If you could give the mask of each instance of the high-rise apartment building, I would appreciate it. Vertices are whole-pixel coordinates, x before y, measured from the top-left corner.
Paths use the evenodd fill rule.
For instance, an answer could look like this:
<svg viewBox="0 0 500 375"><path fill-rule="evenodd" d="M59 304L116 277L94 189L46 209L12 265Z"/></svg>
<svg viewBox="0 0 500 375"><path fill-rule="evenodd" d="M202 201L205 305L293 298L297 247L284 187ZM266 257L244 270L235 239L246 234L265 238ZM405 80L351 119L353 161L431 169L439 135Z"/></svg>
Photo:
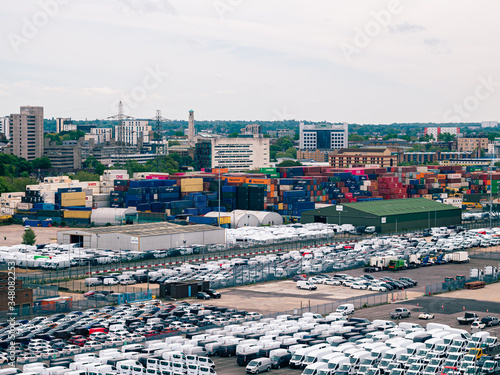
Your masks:
<svg viewBox="0 0 500 375"><path fill-rule="evenodd" d="M30 160L42 157L44 148L43 137L43 107L37 107L25 106L20 108L20 114L11 114L9 120L9 129L11 137L12 150L12 154Z"/></svg>
<svg viewBox="0 0 500 375"><path fill-rule="evenodd" d="M71 118L56 118L56 133L59 133L65 131L76 131L77 129L77 125L72 123L72 122Z"/></svg>
<svg viewBox="0 0 500 375"><path fill-rule="evenodd" d="M427 135L432 135L437 142L439 135L439 134L443 134L447 133L456 136L460 134L460 128L458 127L428 127L424 129L424 134Z"/></svg>
<svg viewBox="0 0 500 375"><path fill-rule="evenodd" d="M0 133L3 133L7 139L10 138L9 118L8 116L7 116L5 117L0 117Z"/></svg>
<svg viewBox="0 0 500 375"><path fill-rule="evenodd" d="M150 133L152 130L152 128L147 120L124 120L121 127L117 126L115 129L115 140L118 142L123 143L127 145L137 145L139 141L144 143L148 143L150 139Z"/></svg>
<svg viewBox="0 0 500 375"><path fill-rule="evenodd" d="M300 144L299 148L302 150L314 150L318 149L323 150L330 150L346 148L348 147L348 123L338 124L319 124L305 125L304 123L300 123Z"/></svg>

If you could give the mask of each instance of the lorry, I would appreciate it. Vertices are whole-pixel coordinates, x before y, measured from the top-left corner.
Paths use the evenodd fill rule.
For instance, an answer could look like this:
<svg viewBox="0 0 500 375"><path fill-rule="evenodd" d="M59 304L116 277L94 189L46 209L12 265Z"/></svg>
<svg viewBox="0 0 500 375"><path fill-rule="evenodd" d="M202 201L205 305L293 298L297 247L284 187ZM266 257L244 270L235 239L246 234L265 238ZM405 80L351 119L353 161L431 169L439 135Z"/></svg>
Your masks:
<svg viewBox="0 0 500 375"><path fill-rule="evenodd" d="M399 259L395 256L377 256L375 257L371 257L370 260L370 267L377 267L381 269L386 269L389 267L389 263L391 260L395 260Z"/></svg>
<svg viewBox="0 0 500 375"><path fill-rule="evenodd" d="M389 262L388 269L392 271L395 271L404 270L407 268L406 263L406 261L402 259L397 259L395 260L390 260Z"/></svg>
<svg viewBox="0 0 500 375"><path fill-rule="evenodd" d="M452 253L452 262L457 263L468 263L470 260L469 256L467 251L460 251Z"/></svg>
<svg viewBox="0 0 500 375"><path fill-rule="evenodd" d="M463 317L458 317L456 318L458 323L462 325L468 325L472 324L475 320L479 320L479 316L476 313L466 312Z"/></svg>

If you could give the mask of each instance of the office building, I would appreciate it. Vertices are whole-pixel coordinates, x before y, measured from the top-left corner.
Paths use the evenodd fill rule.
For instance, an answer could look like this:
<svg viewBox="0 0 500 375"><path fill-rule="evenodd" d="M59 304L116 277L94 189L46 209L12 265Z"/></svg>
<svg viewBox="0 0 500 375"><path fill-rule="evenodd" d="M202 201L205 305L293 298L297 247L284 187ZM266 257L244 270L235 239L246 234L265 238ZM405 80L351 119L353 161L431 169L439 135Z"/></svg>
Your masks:
<svg viewBox="0 0 500 375"><path fill-rule="evenodd" d="M110 128L94 128L90 129L90 134L86 134L85 136L85 140L88 140L93 139L95 144L106 143L110 142L112 137L112 129Z"/></svg>
<svg viewBox="0 0 500 375"><path fill-rule="evenodd" d="M317 150L297 150L297 159L300 160L313 160L321 163L326 162L328 162L328 156L330 151L321 150L315 149Z"/></svg>
<svg viewBox="0 0 500 375"><path fill-rule="evenodd" d="M432 135L435 141L436 140L437 141L439 137L439 134L445 134L445 133L457 136L458 135L460 134L460 128L458 127L428 127L424 129L424 134L427 135Z"/></svg>
<svg viewBox="0 0 500 375"><path fill-rule="evenodd" d="M72 123L72 122L71 118L56 118L56 133L59 133L65 131L76 131L77 129L77 125Z"/></svg>
<svg viewBox="0 0 500 375"><path fill-rule="evenodd" d="M481 150L488 150L488 138L484 137L485 138L479 138L465 137L463 138L455 138L456 146L456 150L460 152L471 152L478 149Z"/></svg>
<svg viewBox="0 0 500 375"><path fill-rule="evenodd" d="M5 136L5 138L9 139L10 134L9 123L9 117L7 116L5 117L0 117L0 133L3 133Z"/></svg>
<svg viewBox="0 0 500 375"><path fill-rule="evenodd" d="M498 127L498 121L484 121L481 123L481 127L484 128Z"/></svg>
<svg viewBox="0 0 500 375"><path fill-rule="evenodd" d="M382 167L389 167L396 166L398 162L398 157L397 153L388 148L360 148L354 149L345 149L337 150L329 154L329 162L332 167L342 168L358 166L375 165Z"/></svg>
<svg viewBox="0 0 500 375"><path fill-rule="evenodd" d="M63 141L63 145L58 145L54 142L50 142L51 139L45 138L44 152L43 156L48 158L51 162L52 168L61 169L73 169L78 170L82 168L82 148L78 141Z"/></svg>
<svg viewBox="0 0 500 375"><path fill-rule="evenodd" d="M348 123L338 124L319 124L305 125L304 123L300 123L300 144L299 148L302 150L314 150L318 149L323 150L332 150L346 148L348 147Z"/></svg>
<svg viewBox="0 0 500 375"><path fill-rule="evenodd" d="M43 135L44 131L43 124L43 107L37 107L25 106L20 108L20 114L11 114L9 120L9 131L11 136L12 154L26 159L30 161L42 157L44 144L43 143Z"/></svg>
<svg viewBox="0 0 500 375"><path fill-rule="evenodd" d="M241 134L246 135L258 135L262 134L262 126L257 124L251 124L242 129Z"/></svg>
<svg viewBox="0 0 500 375"><path fill-rule="evenodd" d="M266 133L269 135L275 138L280 138L287 137L294 138L295 134L295 132L294 130L284 129L277 129L279 130L271 131L271 130Z"/></svg>
<svg viewBox="0 0 500 375"><path fill-rule="evenodd" d="M246 137L242 138L227 138L208 137L198 140L195 146L195 153L194 158L196 169L207 168L227 168L232 172L241 172L270 166L269 161L269 151L270 145L269 138L250 138Z"/></svg>
<svg viewBox="0 0 500 375"><path fill-rule="evenodd" d="M121 127L119 126L115 127L115 140L118 142L123 143L127 145L138 145L138 143L148 143L150 139L150 132L152 132L152 128L149 124L148 120L124 120Z"/></svg>

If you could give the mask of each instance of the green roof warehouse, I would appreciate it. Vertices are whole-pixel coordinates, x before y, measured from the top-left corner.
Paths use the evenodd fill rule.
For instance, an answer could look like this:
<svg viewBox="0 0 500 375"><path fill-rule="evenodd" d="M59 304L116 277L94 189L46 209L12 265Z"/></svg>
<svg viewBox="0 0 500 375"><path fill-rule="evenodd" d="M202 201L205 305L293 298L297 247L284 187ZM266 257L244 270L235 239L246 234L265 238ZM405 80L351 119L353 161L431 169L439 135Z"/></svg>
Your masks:
<svg viewBox="0 0 500 375"><path fill-rule="evenodd" d="M355 226L374 226L379 233L453 225L457 225L461 224L461 209L453 206L444 204L423 198L410 198L406 199L385 200L349 203L341 205L334 205L318 209L303 212L301 218L301 223L306 223L321 222L331 224L351 224Z"/></svg>

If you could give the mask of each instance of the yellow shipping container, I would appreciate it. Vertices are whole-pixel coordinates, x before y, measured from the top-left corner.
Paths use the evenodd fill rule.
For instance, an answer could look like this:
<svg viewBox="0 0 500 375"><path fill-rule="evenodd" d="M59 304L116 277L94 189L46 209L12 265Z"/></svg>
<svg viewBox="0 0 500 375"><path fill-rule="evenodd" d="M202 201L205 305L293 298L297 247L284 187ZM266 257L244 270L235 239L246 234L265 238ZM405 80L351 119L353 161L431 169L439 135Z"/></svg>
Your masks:
<svg viewBox="0 0 500 375"><path fill-rule="evenodd" d="M67 200L61 201L61 207L85 207L86 203L85 199L79 199L77 200Z"/></svg>
<svg viewBox="0 0 500 375"><path fill-rule="evenodd" d="M203 191L203 184L198 184L200 185L186 186L181 186L181 192L184 193L199 192Z"/></svg>
<svg viewBox="0 0 500 375"><path fill-rule="evenodd" d="M88 219L91 217L92 211L69 211L67 210L63 212L64 216L64 218L71 218Z"/></svg>
<svg viewBox="0 0 500 375"><path fill-rule="evenodd" d="M200 185L199 184L203 185L203 179L201 178L186 178L181 180L181 187L184 186Z"/></svg>
<svg viewBox="0 0 500 375"><path fill-rule="evenodd" d="M85 206L85 200L86 196L85 192L76 192L72 193L62 193L61 196L61 206L63 207L76 206Z"/></svg>
<svg viewBox="0 0 500 375"><path fill-rule="evenodd" d="M219 224L231 224L231 217L229 216L221 216L220 219Z"/></svg>
<svg viewBox="0 0 500 375"><path fill-rule="evenodd" d="M283 207L283 203L279 203L278 205L278 209L281 210L285 209Z"/></svg>

